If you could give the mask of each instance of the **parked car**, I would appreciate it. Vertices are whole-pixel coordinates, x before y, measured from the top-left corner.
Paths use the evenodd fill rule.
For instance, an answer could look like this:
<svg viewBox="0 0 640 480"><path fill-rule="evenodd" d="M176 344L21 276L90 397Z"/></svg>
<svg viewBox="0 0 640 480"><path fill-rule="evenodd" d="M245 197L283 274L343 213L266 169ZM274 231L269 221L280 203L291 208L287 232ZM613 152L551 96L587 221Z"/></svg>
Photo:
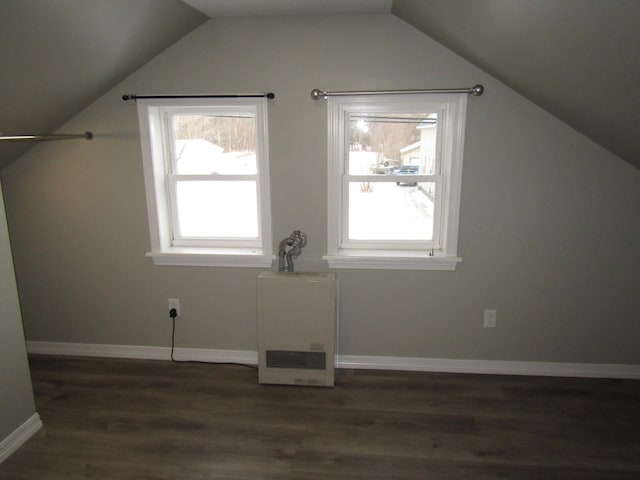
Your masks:
<svg viewBox="0 0 640 480"><path fill-rule="evenodd" d="M379 164L372 167L372 173L377 174L387 174L392 172L393 167L382 164Z"/></svg>
<svg viewBox="0 0 640 480"><path fill-rule="evenodd" d="M382 163L376 165L372 167L372 173L377 174L390 174L395 172L399 168L396 161L391 160L387 160Z"/></svg>
<svg viewBox="0 0 640 480"><path fill-rule="evenodd" d="M402 165L396 172L395 170L395 175L417 175L419 172L419 165ZM407 181L402 180L395 183L400 186L401 184L406 185L413 186L417 185L417 182Z"/></svg>

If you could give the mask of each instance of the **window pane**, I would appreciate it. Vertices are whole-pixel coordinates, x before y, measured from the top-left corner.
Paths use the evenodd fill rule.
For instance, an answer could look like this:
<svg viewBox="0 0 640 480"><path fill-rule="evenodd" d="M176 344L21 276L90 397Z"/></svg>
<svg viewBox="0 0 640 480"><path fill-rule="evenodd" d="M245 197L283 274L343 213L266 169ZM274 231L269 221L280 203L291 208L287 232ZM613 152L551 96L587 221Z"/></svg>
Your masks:
<svg viewBox="0 0 640 480"><path fill-rule="evenodd" d="M349 187L349 200L348 239L353 240L399 240L428 241L433 239L433 228L435 183L427 182L411 186L389 182L372 182L368 183L350 182Z"/></svg>
<svg viewBox="0 0 640 480"><path fill-rule="evenodd" d="M349 153L347 171L350 175L383 174L431 174L435 174L437 113L367 113L359 112L350 114L349 123Z"/></svg>
<svg viewBox="0 0 640 480"><path fill-rule="evenodd" d="M226 115L176 115L172 117L175 140L176 174L256 174L256 146L255 117L239 113Z"/></svg>
<svg viewBox="0 0 640 480"><path fill-rule="evenodd" d="M177 206L180 228L181 237L246 238L258 238L258 228L257 189L256 181L178 181L176 186L177 194Z"/></svg>

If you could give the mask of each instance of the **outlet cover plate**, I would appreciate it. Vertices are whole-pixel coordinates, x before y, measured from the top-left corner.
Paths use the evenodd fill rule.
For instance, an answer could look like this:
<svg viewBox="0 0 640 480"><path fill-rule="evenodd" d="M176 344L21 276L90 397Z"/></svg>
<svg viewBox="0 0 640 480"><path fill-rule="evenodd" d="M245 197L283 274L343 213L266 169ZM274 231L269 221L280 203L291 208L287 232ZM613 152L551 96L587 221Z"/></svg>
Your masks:
<svg viewBox="0 0 640 480"><path fill-rule="evenodd" d="M179 299L173 298L169 298L168 301L168 307L170 311L173 308L175 308L178 316L181 316L180 303Z"/></svg>
<svg viewBox="0 0 640 480"><path fill-rule="evenodd" d="M484 328L496 328L497 324L497 310L490 310L488 309L484 311Z"/></svg>

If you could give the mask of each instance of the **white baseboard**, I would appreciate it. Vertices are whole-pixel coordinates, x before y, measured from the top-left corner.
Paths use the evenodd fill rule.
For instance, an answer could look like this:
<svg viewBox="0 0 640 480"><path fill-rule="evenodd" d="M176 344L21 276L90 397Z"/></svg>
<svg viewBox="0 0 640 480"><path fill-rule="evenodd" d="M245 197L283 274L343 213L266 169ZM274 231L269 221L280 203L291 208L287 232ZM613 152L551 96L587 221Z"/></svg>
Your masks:
<svg viewBox="0 0 640 480"><path fill-rule="evenodd" d="M640 365L545 362L446 359L377 356L337 355L336 368L395 370L452 373L580 377L640 379ZM45 342L27 341L27 353L41 354L163 360L170 360L170 347L163 347ZM178 360L188 360L241 363L257 365L257 351L175 348L174 357Z"/></svg>
<svg viewBox="0 0 640 480"><path fill-rule="evenodd" d="M394 370L451 373L544 376L640 379L640 365L575 363L511 361L442 359L399 357L367 356L356 356L344 355L338 357L337 367L343 368Z"/></svg>
<svg viewBox="0 0 640 480"><path fill-rule="evenodd" d="M37 431L41 429L43 425L38 413L35 413L26 421L6 438L0 442L0 463L7 459L8 457L31 438Z"/></svg>
<svg viewBox="0 0 640 480"><path fill-rule="evenodd" d="M50 342L27 341L27 352L33 354L102 357L159 360L171 360L171 347L165 347L124 345L94 344ZM174 348L174 359L179 360L244 363L254 365L258 364L257 351Z"/></svg>

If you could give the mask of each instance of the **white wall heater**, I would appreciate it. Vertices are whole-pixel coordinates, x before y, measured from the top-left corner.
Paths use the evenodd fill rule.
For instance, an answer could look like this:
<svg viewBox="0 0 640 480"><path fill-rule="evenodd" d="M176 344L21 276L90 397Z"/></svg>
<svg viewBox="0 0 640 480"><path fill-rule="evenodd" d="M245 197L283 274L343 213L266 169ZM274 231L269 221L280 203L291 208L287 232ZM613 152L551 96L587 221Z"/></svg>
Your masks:
<svg viewBox="0 0 640 480"><path fill-rule="evenodd" d="M262 272L257 278L257 308L259 383L316 386L334 386L336 302L337 290L335 273Z"/></svg>

